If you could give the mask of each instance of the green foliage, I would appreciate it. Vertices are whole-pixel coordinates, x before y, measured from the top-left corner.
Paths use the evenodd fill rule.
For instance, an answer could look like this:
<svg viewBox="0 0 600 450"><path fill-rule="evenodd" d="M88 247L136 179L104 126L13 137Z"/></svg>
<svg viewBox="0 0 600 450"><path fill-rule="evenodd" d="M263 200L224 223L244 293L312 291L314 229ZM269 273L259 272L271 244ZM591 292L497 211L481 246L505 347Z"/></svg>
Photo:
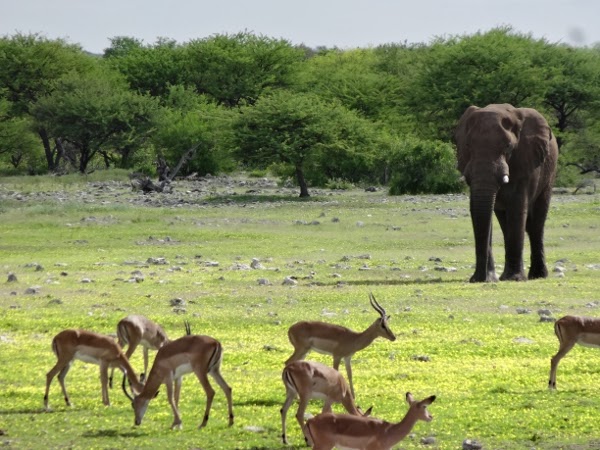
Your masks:
<svg viewBox="0 0 600 450"><path fill-rule="evenodd" d="M458 38L440 39L432 44L431 48L420 66L420 70L406 87L405 94L408 106L416 115L418 119L416 132L423 137L450 140L456 123L466 108L471 105L484 106L493 103L509 103L515 106L537 107L541 105L546 85L541 81L546 79L547 68L540 64L541 53L547 43L514 32L509 28L499 28L491 31Z"/></svg>
<svg viewBox="0 0 600 450"><path fill-rule="evenodd" d="M194 157L182 168L180 174L184 175L196 172L202 175L209 173L213 174L230 169L233 164L226 151L232 120L232 112L200 95L182 86L173 86L169 90L165 105L156 117L155 128L152 138L153 145L158 153L166 158L172 169L190 148L197 146L197 150Z"/></svg>
<svg viewBox="0 0 600 450"><path fill-rule="evenodd" d="M295 72L304 57L303 51L284 40L260 36L247 32L230 35L215 35L208 38L191 41L184 46L183 83L194 87L198 93L207 94L221 104L227 106L236 106L255 103L262 94L271 89L287 87L294 83Z"/></svg>
<svg viewBox="0 0 600 450"><path fill-rule="evenodd" d="M39 100L35 105L33 111L37 126L48 130L51 135L62 139L74 147L78 170L83 173L98 152L109 150L112 143L113 148L117 147L130 137L134 130L139 139L148 127L156 104L150 99L130 91L117 73L98 70L85 76L72 72L57 80L55 88L51 94Z"/></svg>
<svg viewBox="0 0 600 450"><path fill-rule="evenodd" d="M430 193L438 194L460 192L463 188L463 184L460 179L460 175L456 168L456 161L453 148L450 144L439 141L427 141L414 138L407 138L399 143L390 157L390 163L391 178L389 191L391 195Z"/></svg>

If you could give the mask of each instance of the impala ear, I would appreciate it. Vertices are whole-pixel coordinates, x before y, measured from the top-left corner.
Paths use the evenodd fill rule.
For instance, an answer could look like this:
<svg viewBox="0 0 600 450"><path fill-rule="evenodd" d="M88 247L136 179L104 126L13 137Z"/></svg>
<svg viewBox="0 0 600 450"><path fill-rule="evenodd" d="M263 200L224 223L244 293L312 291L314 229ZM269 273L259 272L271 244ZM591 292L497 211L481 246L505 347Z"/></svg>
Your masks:
<svg viewBox="0 0 600 450"><path fill-rule="evenodd" d="M407 392L406 395L406 400L409 405L412 405L414 403L414 399L413 395L409 392Z"/></svg>

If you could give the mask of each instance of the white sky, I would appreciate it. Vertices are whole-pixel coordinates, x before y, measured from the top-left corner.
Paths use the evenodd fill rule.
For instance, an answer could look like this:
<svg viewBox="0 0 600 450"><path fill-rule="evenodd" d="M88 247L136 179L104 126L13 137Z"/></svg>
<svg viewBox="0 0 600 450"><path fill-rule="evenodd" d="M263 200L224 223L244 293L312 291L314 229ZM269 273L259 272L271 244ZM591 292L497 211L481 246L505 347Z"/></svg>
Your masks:
<svg viewBox="0 0 600 450"><path fill-rule="evenodd" d="M217 34L247 31L275 38L284 38L295 44L304 44L310 47L322 46L343 48L366 47L395 42L429 43L433 37L469 34L508 24L520 33L531 33L533 37L576 45L592 45L600 42L600 0L323 0L211 0L0 0L0 35L39 33L48 38L63 38L72 43L79 44L86 50L99 54L110 45L109 37L130 36L152 45L158 37L170 38L180 43Z"/></svg>

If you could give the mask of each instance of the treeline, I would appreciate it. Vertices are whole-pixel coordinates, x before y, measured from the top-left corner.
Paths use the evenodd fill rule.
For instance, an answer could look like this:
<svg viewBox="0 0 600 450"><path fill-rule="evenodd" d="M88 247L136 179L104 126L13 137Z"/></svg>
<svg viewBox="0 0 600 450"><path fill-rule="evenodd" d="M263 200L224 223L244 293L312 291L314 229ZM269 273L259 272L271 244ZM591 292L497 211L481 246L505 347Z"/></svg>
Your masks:
<svg viewBox="0 0 600 450"><path fill-rule="evenodd" d="M463 188L454 164L453 128L461 114L471 104L507 103L539 109L550 121L561 147L560 181L568 184L578 172L597 171L600 166L600 47L576 48L531 37L505 27L471 35L437 39L428 44L393 43L377 47L347 50L332 48L312 49L283 40L247 33L211 36L182 43L163 38L150 45L131 37L115 37L102 55L92 55L73 44L36 35L16 35L0 38L0 173L88 172L100 168L118 167L164 177L183 160L179 175L221 173L243 168L257 172L268 171L297 182L302 196L309 195L309 186L341 187L351 183L387 184L392 193L444 193Z"/></svg>

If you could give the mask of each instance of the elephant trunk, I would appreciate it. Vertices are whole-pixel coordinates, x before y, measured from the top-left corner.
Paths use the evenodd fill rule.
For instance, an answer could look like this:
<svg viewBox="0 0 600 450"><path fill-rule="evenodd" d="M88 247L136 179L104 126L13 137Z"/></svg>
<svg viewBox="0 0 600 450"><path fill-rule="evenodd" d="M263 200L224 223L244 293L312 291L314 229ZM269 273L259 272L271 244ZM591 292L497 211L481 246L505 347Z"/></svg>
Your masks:
<svg viewBox="0 0 600 450"><path fill-rule="evenodd" d="M475 189L471 185L470 206L470 210L474 232L476 256L476 269L474 274L471 278L470 282L489 282L498 280L495 273L491 244L492 238L492 216L498 187L496 186L485 189Z"/></svg>

